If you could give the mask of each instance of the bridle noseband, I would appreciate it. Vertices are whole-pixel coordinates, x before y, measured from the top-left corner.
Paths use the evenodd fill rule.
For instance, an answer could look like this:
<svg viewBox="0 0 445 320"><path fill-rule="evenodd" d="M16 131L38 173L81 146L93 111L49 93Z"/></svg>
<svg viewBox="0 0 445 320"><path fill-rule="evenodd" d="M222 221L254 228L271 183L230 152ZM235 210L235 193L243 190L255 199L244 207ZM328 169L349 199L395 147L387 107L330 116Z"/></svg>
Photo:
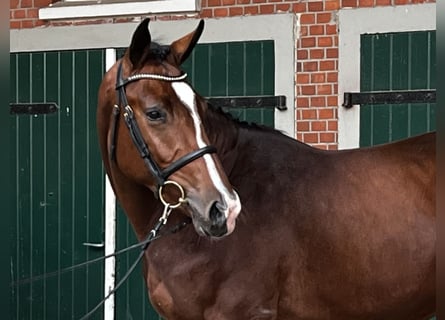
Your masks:
<svg viewBox="0 0 445 320"><path fill-rule="evenodd" d="M125 79L122 77L122 61L118 67L115 90L117 91L117 97L118 103L114 105L113 112L114 119L112 124L111 133L110 158L116 161L115 155L116 141L116 126L121 106L123 109L124 120L128 129L133 142L141 156L147 168L156 180L157 185L157 189L164 185L169 176L189 163L209 153L216 153L216 147L209 145L194 151L180 158L165 168L161 169L151 156L149 149L144 140L135 118L133 110L129 104L126 95L125 87L128 83L144 79L150 79L171 82L184 80L188 74L185 73L179 76L172 77L163 75L142 73L133 75Z"/></svg>

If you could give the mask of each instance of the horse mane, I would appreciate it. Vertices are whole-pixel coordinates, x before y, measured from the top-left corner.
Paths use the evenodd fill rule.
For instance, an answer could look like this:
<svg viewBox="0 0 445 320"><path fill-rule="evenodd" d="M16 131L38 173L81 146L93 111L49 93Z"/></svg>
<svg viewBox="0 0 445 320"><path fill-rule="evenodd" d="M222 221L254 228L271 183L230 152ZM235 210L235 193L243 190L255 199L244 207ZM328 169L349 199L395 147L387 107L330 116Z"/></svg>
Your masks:
<svg viewBox="0 0 445 320"><path fill-rule="evenodd" d="M283 132L268 126L260 124L253 122L249 122L235 117L229 112L220 107L217 107L209 103L207 103L209 111L218 117L222 117L227 121L234 124L236 127L245 129L262 131L277 134L283 134Z"/></svg>

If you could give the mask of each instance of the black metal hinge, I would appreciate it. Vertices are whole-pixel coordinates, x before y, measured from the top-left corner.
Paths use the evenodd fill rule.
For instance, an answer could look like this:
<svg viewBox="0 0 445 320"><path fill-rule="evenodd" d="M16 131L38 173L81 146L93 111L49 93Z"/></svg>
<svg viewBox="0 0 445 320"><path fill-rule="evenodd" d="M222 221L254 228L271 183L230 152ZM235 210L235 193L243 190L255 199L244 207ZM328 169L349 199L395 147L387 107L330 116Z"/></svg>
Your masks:
<svg viewBox="0 0 445 320"><path fill-rule="evenodd" d="M286 103L286 98L283 94L278 96L242 96L220 97L211 97L206 99L210 104L217 107L228 108L276 108L281 111L287 110Z"/></svg>
<svg viewBox="0 0 445 320"><path fill-rule="evenodd" d="M350 109L353 105L370 104L391 104L414 103L432 103L436 102L436 90L407 90L403 91L385 91L363 92L345 92L343 106Z"/></svg>
<svg viewBox="0 0 445 320"><path fill-rule="evenodd" d="M46 114L56 113L59 109L56 103L10 103L10 114L14 114L16 115L23 114L27 115Z"/></svg>

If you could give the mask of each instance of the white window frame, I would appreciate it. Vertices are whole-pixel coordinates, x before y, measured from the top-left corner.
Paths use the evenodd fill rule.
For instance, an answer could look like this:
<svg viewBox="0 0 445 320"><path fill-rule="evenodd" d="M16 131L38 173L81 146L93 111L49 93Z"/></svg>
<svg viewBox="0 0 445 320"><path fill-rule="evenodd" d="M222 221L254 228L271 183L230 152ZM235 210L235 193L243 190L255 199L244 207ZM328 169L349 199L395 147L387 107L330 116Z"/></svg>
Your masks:
<svg viewBox="0 0 445 320"><path fill-rule="evenodd" d="M201 0L166 0L130 1L122 0L120 1L106 2L97 1L97 3L93 3L89 0L65 0L50 5L39 10L39 19L44 20L70 19L85 18L93 18L110 17L153 14L178 13L182 14L199 12L201 8Z"/></svg>
<svg viewBox="0 0 445 320"><path fill-rule="evenodd" d="M339 149L349 149L359 147L360 135L360 106L356 105L349 109L342 106L344 96L344 92L360 92L360 37L362 34L371 33L408 32L413 31L432 30L436 29L436 3L423 4L403 5L392 7L363 8L357 9L343 9L339 11L339 24L340 28L339 41L339 81L338 85L339 89L338 102L339 107L338 114L338 145Z"/></svg>

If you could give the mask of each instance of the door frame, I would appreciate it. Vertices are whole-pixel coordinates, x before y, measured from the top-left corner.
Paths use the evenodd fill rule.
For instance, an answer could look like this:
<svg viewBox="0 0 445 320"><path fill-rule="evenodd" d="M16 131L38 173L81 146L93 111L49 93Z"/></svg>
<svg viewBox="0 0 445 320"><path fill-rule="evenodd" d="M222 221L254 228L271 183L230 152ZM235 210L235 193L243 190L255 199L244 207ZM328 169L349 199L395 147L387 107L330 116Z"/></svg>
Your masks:
<svg viewBox="0 0 445 320"><path fill-rule="evenodd" d="M338 117L338 145L339 149L359 148L360 126L360 106L356 105L349 109L342 107L344 92L360 92L360 35L369 33L409 32L413 31L436 30L436 3L408 5L390 7L364 8L354 9L343 9L339 11L339 50ZM374 18L369 19L370 15Z"/></svg>

